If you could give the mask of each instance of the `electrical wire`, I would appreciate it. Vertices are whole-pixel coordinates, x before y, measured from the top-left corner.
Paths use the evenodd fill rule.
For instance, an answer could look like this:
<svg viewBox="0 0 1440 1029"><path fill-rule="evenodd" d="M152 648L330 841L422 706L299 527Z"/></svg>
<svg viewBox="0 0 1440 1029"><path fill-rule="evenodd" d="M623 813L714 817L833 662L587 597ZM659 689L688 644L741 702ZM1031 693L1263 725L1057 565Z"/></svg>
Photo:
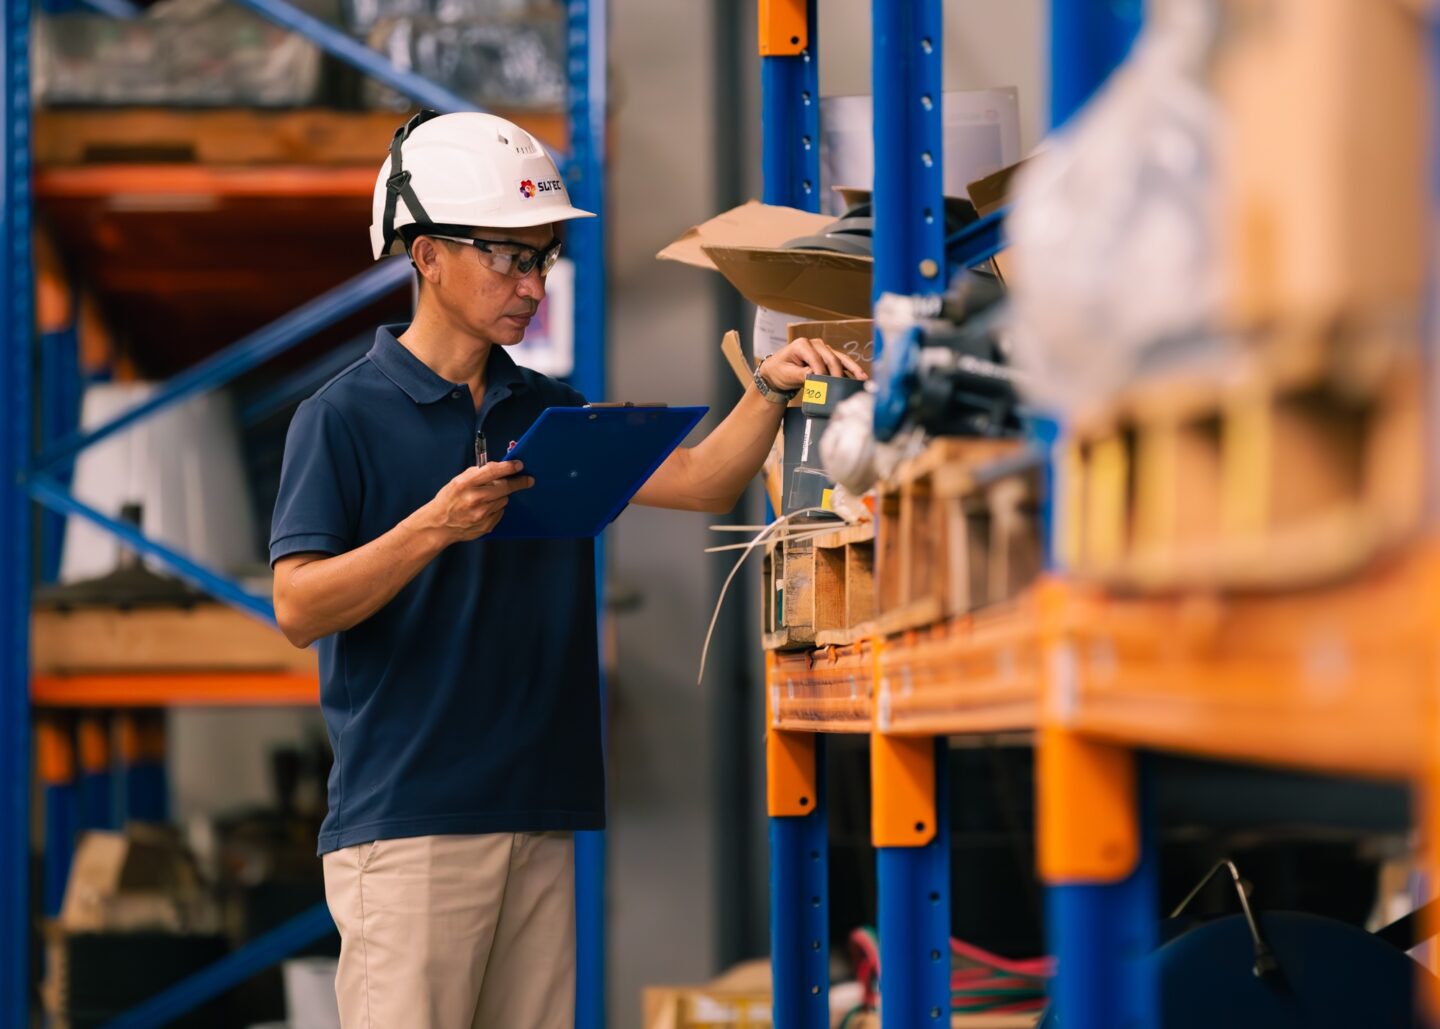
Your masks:
<svg viewBox="0 0 1440 1029"><path fill-rule="evenodd" d="M809 507L800 509L778 518L765 527L743 547L743 552L736 562L723 584L716 602L703 644L697 680L697 687L703 683L703 677L709 650L720 611L730 586L746 559L756 547L782 528L789 524L790 520L802 515L827 511L820 507Z"/></svg>
<svg viewBox="0 0 1440 1029"><path fill-rule="evenodd" d="M952 968L950 980L952 1010L959 1012L1028 1013L1042 1009L1046 1001L1046 982L1054 971L1054 960L1047 957L1017 960L1005 958L968 942L951 938L951 957L965 964ZM846 1015L847 1021L858 1012L876 1010L880 1001L881 977L878 939L873 927L856 928L850 935L849 943L857 981L862 985L861 1006Z"/></svg>

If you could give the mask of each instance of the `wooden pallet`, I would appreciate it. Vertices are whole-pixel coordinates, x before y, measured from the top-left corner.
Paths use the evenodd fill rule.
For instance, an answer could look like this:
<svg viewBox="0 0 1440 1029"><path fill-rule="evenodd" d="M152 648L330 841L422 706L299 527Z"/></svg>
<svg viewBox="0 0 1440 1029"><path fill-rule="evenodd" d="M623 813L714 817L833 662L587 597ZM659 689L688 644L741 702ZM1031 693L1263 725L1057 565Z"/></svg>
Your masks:
<svg viewBox="0 0 1440 1029"><path fill-rule="evenodd" d="M1414 535L1420 525L1424 482L1422 383L1415 351L1402 334L1353 337L1298 332L1231 355L1206 376L1149 380L1135 386L1099 416L1077 424L1063 472L1066 517L1060 543L1065 563L1080 576L1115 586L1145 590L1202 587L1264 588L1303 585L1347 574Z"/></svg>
<svg viewBox="0 0 1440 1029"><path fill-rule="evenodd" d="M872 634L876 612L876 599L874 573L875 523L868 522L843 528L814 540L815 568L816 626L815 641L818 646L842 646L854 643Z"/></svg>
<svg viewBox="0 0 1440 1029"><path fill-rule="evenodd" d="M815 563L814 543L809 540L782 542L766 549L762 573L762 645L765 650L788 650L808 648L815 645L816 623Z"/></svg>
<svg viewBox="0 0 1440 1029"><path fill-rule="evenodd" d="M1037 462L1025 460L1024 444L1014 440L939 439L903 466L880 488L877 545L877 615L879 631L885 635L926 626L1014 596L1040 572L1042 549L1037 517L1042 475Z"/></svg>

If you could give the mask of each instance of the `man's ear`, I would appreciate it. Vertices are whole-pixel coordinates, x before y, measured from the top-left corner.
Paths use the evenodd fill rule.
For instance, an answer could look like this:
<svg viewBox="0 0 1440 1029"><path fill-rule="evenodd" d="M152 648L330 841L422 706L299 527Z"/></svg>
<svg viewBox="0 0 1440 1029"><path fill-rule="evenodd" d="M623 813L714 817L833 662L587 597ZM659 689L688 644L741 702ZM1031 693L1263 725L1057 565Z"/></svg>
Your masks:
<svg viewBox="0 0 1440 1029"><path fill-rule="evenodd" d="M411 245L410 252L411 261L422 278L432 283L438 283L440 275L439 258L439 246L435 240L425 236L418 236Z"/></svg>

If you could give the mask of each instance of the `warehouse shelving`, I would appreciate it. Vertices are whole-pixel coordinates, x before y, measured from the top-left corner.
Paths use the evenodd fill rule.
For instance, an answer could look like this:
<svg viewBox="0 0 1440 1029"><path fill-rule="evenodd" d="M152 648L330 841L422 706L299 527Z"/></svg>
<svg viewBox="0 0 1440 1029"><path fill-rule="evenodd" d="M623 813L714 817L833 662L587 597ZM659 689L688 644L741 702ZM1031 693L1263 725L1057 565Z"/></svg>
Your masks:
<svg viewBox="0 0 1440 1029"><path fill-rule="evenodd" d="M319 690L315 671L294 665L180 669L30 667L31 502L90 521L246 616L274 626L270 601L73 497L62 476L75 453L182 399L221 386L410 281L404 262L383 262L184 370L135 408L94 429L65 431L46 408L55 396L75 396L75 367L44 357L39 395L34 394L34 277L30 258L33 203L84 203L113 197L192 196L231 203L344 201L366 211L374 179L373 164L398 116L368 114L328 116L319 112L230 112L121 111L94 122L82 112L52 112L37 126L32 112L28 58L32 7L26 0L7 0L4 47L4 249L0 253L0 281L3 285L0 440L0 531L5 547L0 602L4 663L0 671L0 818L0 1026L29 1026L31 987L30 805L32 708L314 705ZM537 135L569 144L559 161L577 207L604 212L607 10L604 0L567 0L569 98L564 118L541 117ZM334 930L322 904L114 1021L115 1027L160 1025ZM574 223L567 236L567 253L577 265L574 385L591 398L604 396L605 284L603 217ZM360 42L280 0L239 0L243 6L300 34L421 105L444 110L473 110L466 100L395 66ZM604 1024L603 833L585 833L577 836L578 1026ZM156 132L194 142L193 165L121 163L84 167L86 145L130 153L136 136ZM53 732L42 739L42 777L66 771L66 749ZM46 417L44 437L35 440L31 422L37 409ZM65 811L48 789L51 814ZM32 170L32 150L44 163Z"/></svg>
<svg viewBox="0 0 1440 1029"><path fill-rule="evenodd" d="M778 1027L823 1026L824 973L803 962L824 939L823 785L817 755L827 733L871 730L872 834L878 850L884 1025L911 1027L948 1018L948 866L945 737L1017 731L1034 733L1037 766L1039 873L1047 889L1047 934L1059 967L1051 991L1068 1027L1157 1026L1159 1013L1155 967L1144 960L1158 943L1157 872L1143 752L1155 751L1435 788L1437 682L1434 650L1440 567L1434 542L1422 538L1380 554L1358 573L1283 589L1270 583L1238 593L1181 589L1162 596L1113 593L1053 570L1017 599L937 624L841 648L774 654L767 658L769 808L772 819L772 939ZM938 53L940 4L875 0L876 292L934 293L921 264L935 252L915 213L940 195L925 175L935 142L921 98L939 91L925 64ZM1126 51L1140 23L1140 6L1054 1L1051 5L1051 117L1063 125ZM766 116L791 98L766 79ZM779 163L766 169L778 176L795 172ZM791 203L805 207L806 194L791 191Z"/></svg>
<svg viewBox="0 0 1440 1029"><path fill-rule="evenodd" d="M1028 597L1009 610L955 619L936 629L799 655L772 655L767 662L767 799L771 825L771 935L776 1027L810 1029L828 1024L826 818L823 767L824 733L870 731L873 796L872 837L878 849L880 963L885 970L883 1017L887 1027L931 1024L950 1013L948 800L946 796L946 737L952 734L1022 729L1034 726L1039 684L1033 656L1038 651ZM875 140L874 293L935 294L943 288L947 241L940 221L929 214L941 206L942 6L938 0L873 0L872 49ZM818 148L815 4L760 4L766 202L818 210ZM1077 106L1124 50L1137 19L1057 1L1056 46L1073 52L1069 64L1055 66L1054 91L1061 105ZM1093 40L1100 29L1119 39L1105 58L1058 29L1067 16ZM928 673L955 658L986 675L972 686ZM998 247L998 219L987 219L973 242L975 261ZM972 694L968 704L951 692Z"/></svg>

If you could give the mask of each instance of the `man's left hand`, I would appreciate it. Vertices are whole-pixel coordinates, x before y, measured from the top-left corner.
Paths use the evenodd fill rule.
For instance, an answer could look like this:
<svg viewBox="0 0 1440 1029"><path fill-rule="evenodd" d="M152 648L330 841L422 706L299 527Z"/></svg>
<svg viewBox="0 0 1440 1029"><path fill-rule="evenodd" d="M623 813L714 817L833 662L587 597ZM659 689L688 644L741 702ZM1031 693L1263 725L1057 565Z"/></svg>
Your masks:
<svg viewBox="0 0 1440 1029"><path fill-rule="evenodd" d="M764 360L758 372L771 388L780 392L788 392L800 389L809 374L853 378L863 380L869 377L852 357L838 352L819 339L798 338Z"/></svg>

